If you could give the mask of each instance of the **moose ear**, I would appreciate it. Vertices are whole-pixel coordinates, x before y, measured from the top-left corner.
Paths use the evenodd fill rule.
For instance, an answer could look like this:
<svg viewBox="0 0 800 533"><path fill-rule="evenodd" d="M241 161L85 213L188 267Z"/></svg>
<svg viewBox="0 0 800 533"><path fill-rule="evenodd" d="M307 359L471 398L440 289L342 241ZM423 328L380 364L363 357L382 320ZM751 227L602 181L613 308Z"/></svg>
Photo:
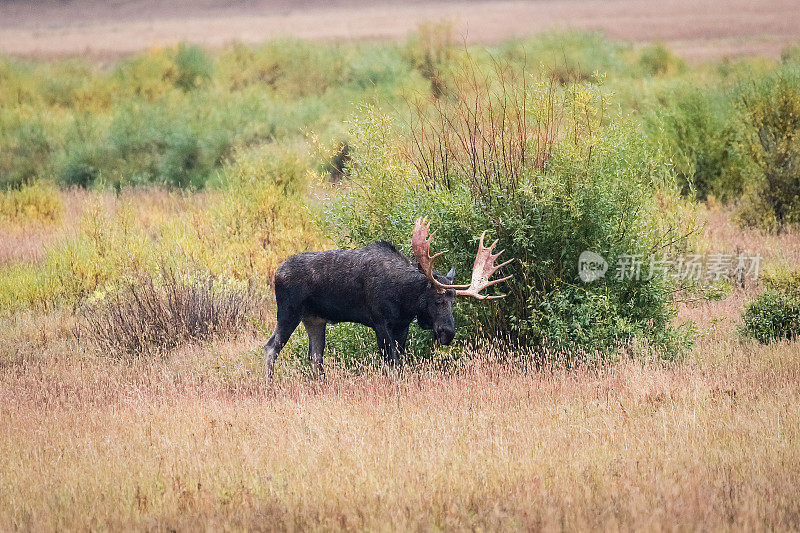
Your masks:
<svg viewBox="0 0 800 533"><path fill-rule="evenodd" d="M445 277L447 278L448 282L448 283L452 284L455 274L455 270L453 266Z"/></svg>

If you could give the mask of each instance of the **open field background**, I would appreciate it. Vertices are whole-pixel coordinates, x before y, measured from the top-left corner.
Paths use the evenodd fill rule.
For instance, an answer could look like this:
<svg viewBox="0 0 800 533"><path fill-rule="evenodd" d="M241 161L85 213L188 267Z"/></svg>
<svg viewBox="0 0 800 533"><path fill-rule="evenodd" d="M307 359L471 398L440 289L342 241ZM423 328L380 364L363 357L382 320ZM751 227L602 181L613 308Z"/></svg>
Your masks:
<svg viewBox="0 0 800 533"><path fill-rule="evenodd" d="M281 381L266 384L259 348L265 336L250 333L182 347L163 358L115 359L82 346L71 333L77 319L68 311L21 313L3 322L0 378L0 527L7 530L122 529L243 529L268 530L343 529L661 529L706 527L712 529L795 529L800 519L800 414L800 342L761 345L739 339L740 308L756 289L751 287L719 300L681 303L677 321L695 321L699 336L690 354L676 364L641 358L567 369L555 364L529 367L504 350L487 347L476 350L468 364L453 372L421 365L397 379L372 370L355 374L328 357L326 380L316 383L284 355L279 360ZM800 265L800 234L773 236L739 231L724 212L707 212L706 236L722 251L738 245L767 251L767 261ZM179 212L192 206L151 194L140 214L152 213L153 205ZM92 206L85 192L69 193L67 209L80 211ZM35 258L41 245L69 228L61 228L25 248ZM106 207L113 210L117 200L105 198Z"/></svg>
<svg viewBox="0 0 800 533"><path fill-rule="evenodd" d="M461 38L469 42L496 43L512 37L521 37L547 30L573 28L604 31L609 37L643 42L664 41L681 56L694 61L741 55L779 56L781 49L800 37L800 3L796 0L663 0L569 0L442 2L406 0L399 2L320 1L292 2L271 0L182 2L170 0L141 0L106 2L79 0L67 2L38 2L12 1L0 3L0 51L13 54L46 56L75 55L116 56L158 45L171 45L184 40L216 48L234 41L255 43L286 36L323 40L344 39L401 39L423 21L452 19Z"/></svg>
<svg viewBox="0 0 800 533"><path fill-rule="evenodd" d="M2 344L17 351L15 364L4 363L0 377L0 486L0 524L6 529L144 528L149 529L416 529L529 528L562 529L673 528L794 529L800 519L797 478L800 473L800 344L783 342L763 346L738 340L739 310L752 288L721 301L682 303L678 319L695 321L700 336L690 355L677 364L640 360L569 369L553 366L531 368L510 361L508 352L479 348L468 365L453 373L422 366L399 379L372 372L355 375L329 360L325 382L311 382L282 358L284 380L266 385L259 350L264 337L249 335L181 348L163 359L117 361L80 349L69 332L74 319L56 313L37 318L24 314L4 325ZM738 230L722 212L707 212L706 235L722 250L738 245L767 251L767 260L800 263L800 235L772 236ZM84 209L88 200L84 193L73 193L69 209Z"/></svg>
<svg viewBox="0 0 800 533"><path fill-rule="evenodd" d="M433 3L149 1L2 2L0 8L0 196L0 531L85 530L676 530L795 530L800 528L800 269L800 7L797 2L577 1ZM266 380L261 349L275 323L271 280L278 264L291 254L389 239L407 253L414 218L431 216L439 247L466 280L479 231L486 227L517 260L506 268L508 297L488 304L460 301L456 306L458 333L453 347L432 346L427 333L414 328L405 371L389 375L376 355L372 331L347 324L329 328L325 380L312 380L301 327L278 359L276 381ZM588 248L613 259L626 251L644 254L760 254L761 275L697 283L681 278L578 280L577 255Z"/></svg>

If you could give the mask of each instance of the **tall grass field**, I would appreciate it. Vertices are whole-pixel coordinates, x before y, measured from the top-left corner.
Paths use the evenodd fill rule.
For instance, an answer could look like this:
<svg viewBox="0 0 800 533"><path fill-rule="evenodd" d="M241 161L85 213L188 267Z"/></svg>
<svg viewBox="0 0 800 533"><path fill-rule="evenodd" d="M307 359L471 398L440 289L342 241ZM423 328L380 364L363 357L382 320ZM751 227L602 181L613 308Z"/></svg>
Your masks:
<svg viewBox="0 0 800 533"><path fill-rule="evenodd" d="M232 44L212 51L186 42L108 61L73 58L40 60L0 56L0 530L795 530L800 528L800 106L800 45L786 48L780 59L741 58L689 65L662 44L633 45L590 32L555 32L489 45L463 45L448 22L423 24L402 43L275 40L259 45ZM274 380L266 378L262 349L276 322L272 276L292 253L362 246L384 238L411 258L411 229L427 215L458 281L469 279L480 233L499 241L512 279L488 291L505 298L455 303L456 338L449 347L434 344L430 333L413 325L403 371L385 369L372 330L355 324L329 325L323 379L314 378L305 332L299 327L278 358ZM601 277L587 280L582 265L587 250L606 262Z"/></svg>

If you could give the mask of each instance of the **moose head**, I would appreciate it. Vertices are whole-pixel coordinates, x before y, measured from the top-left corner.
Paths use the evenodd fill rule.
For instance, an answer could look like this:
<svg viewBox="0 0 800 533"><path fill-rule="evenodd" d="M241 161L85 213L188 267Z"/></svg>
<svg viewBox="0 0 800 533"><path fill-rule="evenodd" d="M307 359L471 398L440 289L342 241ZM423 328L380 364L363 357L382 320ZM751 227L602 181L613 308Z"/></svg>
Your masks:
<svg viewBox="0 0 800 533"><path fill-rule="evenodd" d="M417 317L421 329L433 330L435 339L442 344L450 344L455 334L455 329L452 311L452 304L457 296L467 296L479 299L488 299L501 298L506 295L487 296L480 291L492 285L508 280L512 275L490 281L491 276L499 269L514 260L510 259L498 265L494 265L495 260L502 254L503 250L495 254L491 254L498 241L496 240L487 248L484 244L485 231L481 235L472 273L471 283L467 285L452 285L455 272L453 268L446 276L442 276L434 270L433 266L436 259L448 251L446 250L430 255L430 247L436 231L429 235L429 225L425 217L416 221L412 236L412 250L419 269L429 281L430 285L425 292L424 303Z"/></svg>

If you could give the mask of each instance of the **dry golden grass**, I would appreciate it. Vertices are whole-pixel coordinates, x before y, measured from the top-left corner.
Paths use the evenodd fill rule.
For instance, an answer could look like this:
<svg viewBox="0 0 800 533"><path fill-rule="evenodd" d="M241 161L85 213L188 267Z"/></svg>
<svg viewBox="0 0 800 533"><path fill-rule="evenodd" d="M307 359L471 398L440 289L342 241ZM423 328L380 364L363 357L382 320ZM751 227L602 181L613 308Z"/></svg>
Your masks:
<svg viewBox="0 0 800 533"><path fill-rule="evenodd" d="M379 374L351 377L333 370L321 384L293 378L267 386L254 351L255 339L219 343L215 348L188 348L163 361L113 363L93 355L73 353L44 361L5 366L0 378L0 529L197 529L364 529L470 529L474 528L619 529L794 529L800 522L800 344L757 345L722 341L676 366L628 361L607 368L527 370L498 363L490 350L463 371L449 375L419 370L397 379Z"/></svg>
<svg viewBox="0 0 800 533"><path fill-rule="evenodd" d="M757 253L762 256L761 273L777 268L800 269L800 232L796 229L787 231L778 235L754 229L741 229L731 220L730 213L718 207L707 208L697 207L697 222L702 228L699 252L714 253L741 253L749 256ZM741 312L747 301L755 297L762 289L760 280L744 279L744 288L735 283L729 296L721 300L700 300L689 298L678 305L677 323L692 321L696 326L699 334L698 345L702 346L709 345L713 348L716 344L730 342L736 334L736 328L742 324Z"/></svg>
<svg viewBox="0 0 800 533"><path fill-rule="evenodd" d="M732 221L729 212L719 207L713 207L709 209L699 207L698 221L704 225L701 242L706 244L708 253L743 253L747 254L758 253L763 257L763 265L769 267L778 265L790 268L800 268L800 230L796 228L786 230L779 234L768 233L755 229L741 229Z"/></svg>
<svg viewBox="0 0 800 533"><path fill-rule="evenodd" d="M69 312L24 312L3 319L0 331L0 530L149 529L153 530L458 529L687 529L788 530L800 525L800 342L762 345L742 340L735 332L742 303L758 286L749 286L723 301L683 304L678 320L694 319L699 331L698 343L682 363L669 364L639 359L593 368L529 368L504 362L503 353L483 349L465 368L450 374L415 368L396 378L375 371L353 376L326 362L329 374L324 382L309 381L283 357L282 379L272 385L265 381L259 348L264 339L250 335L182 348L163 359L120 361L86 350L72 336L76 318ZM798 264L798 235L770 236L738 232L723 216L709 211L706 237L722 252L736 246L767 251L770 261ZM185 209L180 197L148 197L155 218ZM137 219L144 229L159 220Z"/></svg>
<svg viewBox="0 0 800 533"><path fill-rule="evenodd" d="M88 195L87 191L76 189L61 193L61 200L64 206L64 211L57 221L50 222L46 221L15 220L6 218L0 218L0 266L18 262L39 262L43 259L46 247L50 244L69 235L74 235L77 229L76 223L84 211Z"/></svg>

